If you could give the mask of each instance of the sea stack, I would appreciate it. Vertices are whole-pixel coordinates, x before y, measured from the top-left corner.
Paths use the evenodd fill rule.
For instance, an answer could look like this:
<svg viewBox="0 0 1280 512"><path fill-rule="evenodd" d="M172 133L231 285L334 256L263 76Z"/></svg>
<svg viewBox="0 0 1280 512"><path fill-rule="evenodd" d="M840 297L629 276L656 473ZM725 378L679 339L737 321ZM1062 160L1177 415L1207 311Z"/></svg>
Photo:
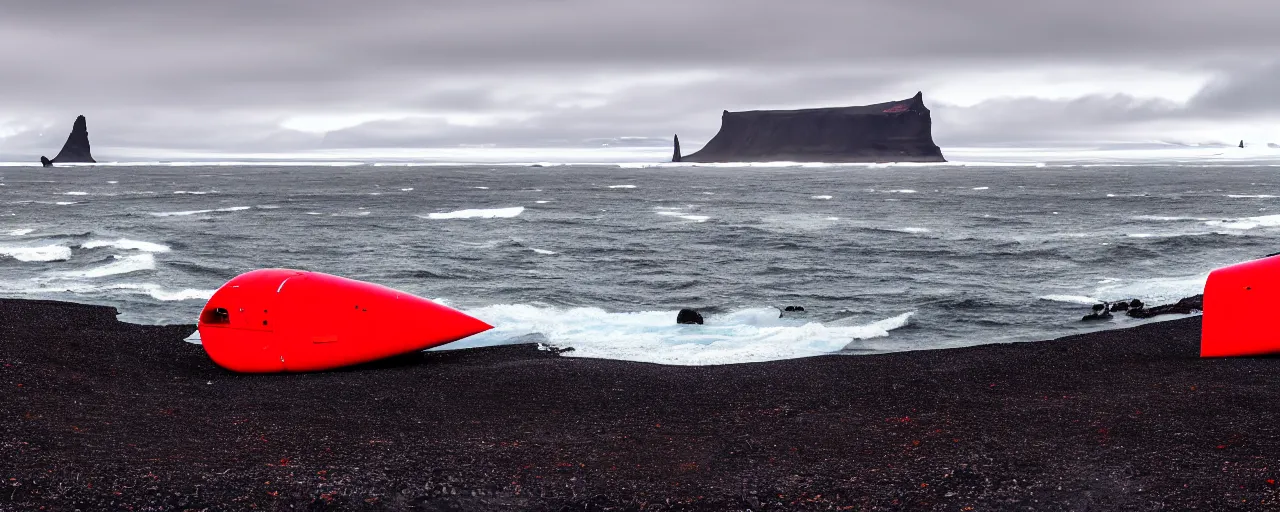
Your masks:
<svg viewBox="0 0 1280 512"><path fill-rule="evenodd" d="M692 154L680 156L678 146L672 161L697 162L757 162L780 161L849 163L878 162L945 162L941 149L932 141L930 112L924 105L922 92L906 100L862 106L789 110L772 110L733 112L723 111L721 129L701 150Z"/></svg>
<svg viewBox="0 0 1280 512"><path fill-rule="evenodd" d="M91 154L87 131L86 117L81 115L76 118L71 132L61 151L51 160L42 155L41 162L44 167L50 167L56 163L96 163Z"/></svg>

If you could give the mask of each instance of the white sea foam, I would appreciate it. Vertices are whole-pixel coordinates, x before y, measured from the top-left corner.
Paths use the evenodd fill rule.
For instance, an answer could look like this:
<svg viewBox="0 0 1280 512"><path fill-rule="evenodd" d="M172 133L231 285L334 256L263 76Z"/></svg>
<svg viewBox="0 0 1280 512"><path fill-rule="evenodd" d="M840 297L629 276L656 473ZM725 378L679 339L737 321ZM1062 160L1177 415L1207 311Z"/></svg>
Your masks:
<svg viewBox="0 0 1280 512"><path fill-rule="evenodd" d="M440 212L428 214L425 218L436 220L446 219L493 218L513 218L523 213L525 207L511 207L509 208L487 209L467 209L450 212Z"/></svg>
<svg viewBox="0 0 1280 512"><path fill-rule="evenodd" d="M1229 194L1225 197L1234 198L1275 198L1280 196L1263 194L1253 195L1245 195Z"/></svg>
<svg viewBox="0 0 1280 512"><path fill-rule="evenodd" d="M545 204L551 202L547 200L539 200L534 202L537 204Z"/></svg>
<svg viewBox="0 0 1280 512"><path fill-rule="evenodd" d="M1203 293L1204 287L1208 274L1196 276L1151 278L1131 280L1123 279L1104 284L1096 288L1094 295L1109 300L1119 300L1137 298L1145 302L1153 304L1171 303L1186 297Z"/></svg>
<svg viewBox="0 0 1280 512"><path fill-rule="evenodd" d="M923 233L927 233L931 231L930 229L919 227L905 227L903 228L894 229L894 231L899 231L899 232L916 234Z"/></svg>
<svg viewBox="0 0 1280 512"><path fill-rule="evenodd" d="M62 272L57 276L65 278L97 278L155 269L155 258L150 252L127 256L113 256L115 261L84 270Z"/></svg>
<svg viewBox="0 0 1280 512"><path fill-rule="evenodd" d="M912 189L897 189L893 190L887 190L883 192L889 193L912 194L917 193L917 191Z"/></svg>
<svg viewBox="0 0 1280 512"><path fill-rule="evenodd" d="M698 222L702 222L709 220L710 216L697 215L693 215L678 211L673 211L665 210L654 212L660 215L667 216L671 216L687 220Z"/></svg>
<svg viewBox="0 0 1280 512"><path fill-rule="evenodd" d="M161 217L178 216L186 216L200 214L220 212L230 212L241 211L251 209L251 206L236 206L238 207L233 207L214 209L194 210L170 212L152 212L150 215Z"/></svg>
<svg viewBox="0 0 1280 512"><path fill-rule="evenodd" d="M71 248L59 245L48 245L46 246L27 247L19 246L0 246L0 256L7 256L23 262L38 262L61 261L68 260L71 256Z"/></svg>
<svg viewBox="0 0 1280 512"><path fill-rule="evenodd" d="M400 191L406 191L404 192L413 191L414 189L413 187L409 187L407 188L401 188Z"/></svg>
<svg viewBox="0 0 1280 512"><path fill-rule="evenodd" d="M773 360L826 354L839 351L854 341L887 336L890 331L907 325L914 311L863 325L840 325L838 321L826 324L781 318L776 308L754 308L721 315L706 315L706 325L679 325L674 322L677 311L608 312L597 308L556 309L524 305L495 305L466 311L472 315L493 325L494 329L445 346L449 349L494 345L526 341L530 336L541 335L550 345L573 348L566 356L616 359L678 365L724 364Z"/></svg>
<svg viewBox="0 0 1280 512"><path fill-rule="evenodd" d="M28 228L22 229L17 229L7 232L7 235L12 236L21 236L29 234L35 231L34 229Z"/></svg>
<svg viewBox="0 0 1280 512"><path fill-rule="evenodd" d="M987 190L990 188L988 187L973 187L972 190Z"/></svg>
<svg viewBox="0 0 1280 512"><path fill-rule="evenodd" d="M472 188L476 188L475 189L487 190L490 188L486 186L476 186Z"/></svg>
<svg viewBox="0 0 1280 512"><path fill-rule="evenodd" d="M1266 216L1246 217L1234 219L1214 220L1205 222L1205 225L1227 229L1240 230L1247 230L1262 227L1273 227L1280 226L1280 215L1268 215Z"/></svg>
<svg viewBox="0 0 1280 512"><path fill-rule="evenodd" d="M177 290L168 290L158 285L146 283L141 285L132 286L132 288L143 292L158 300L165 301L207 300L210 299L216 290L186 288Z"/></svg>
<svg viewBox="0 0 1280 512"><path fill-rule="evenodd" d="M61 205L59 206L66 205L71 205L78 204L78 202L70 201L60 201L53 204L57 205Z"/></svg>
<svg viewBox="0 0 1280 512"><path fill-rule="evenodd" d="M100 294L121 291L125 293L146 295L160 301L209 300L216 290L187 288L174 290L165 288L158 284L152 283L122 283L100 284L88 282L59 282L53 283L47 281L37 286L12 289L4 289L4 293L33 294L56 294L60 293L83 294Z"/></svg>
<svg viewBox="0 0 1280 512"><path fill-rule="evenodd" d="M1126 234L1127 237L1138 238L1165 238L1184 237L1202 236L1214 234L1219 234L1215 232L1190 232L1188 233L1136 233Z"/></svg>
<svg viewBox="0 0 1280 512"><path fill-rule="evenodd" d="M1137 220L1160 221L1164 222L1183 221L1207 221L1212 219L1196 217L1173 216L1139 215L1141 216L1134 216L1133 219Z"/></svg>
<svg viewBox="0 0 1280 512"><path fill-rule="evenodd" d="M1093 297L1077 295L1046 295L1039 297L1039 299L1048 301L1087 305L1096 304L1103 302L1102 300Z"/></svg>
<svg viewBox="0 0 1280 512"><path fill-rule="evenodd" d="M165 245L149 242L126 239L121 238L113 241L101 240L92 240L81 245L82 248L91 249L105 247L110 247L123 250L136 250L146 252L170 252L171 248Z"/></svg>
<svg viewBox="0 0 1280 512"><path fill-rule="evenodd" d="M827 195L815 195L810 197L812 198L810 199L823 200L828 200L832 199L833 196Z"/></svg>
<svg viewBox="0 0 1280 512"><path fill-rule="evenodd" d="M85 196L89 194L87 192L77 191L71 191L69 192L65 192L64 195L77 196Z"/></svg>
<svg viewBox="0 0 1280 512"><path fill-rule="evenodd" d="M216 190L204 191L191 191L179 190L173 192L173 194L184 195L205 195L218 192Z"/></svg>
<svg viewBox="0 0 1280 512"><path fill-rule="evenodd" d="M608 186L608 188L613 189L632 189L636 188L636 185L624 184L622 185L612 185Z"/></svg>
<svg viewBox="0 0 1280 512"><path fill-rule="evenodd" d="M531 248L532 251L538 254L547 255L553 255L557 254L556 252L548 250L535 248Z"/></svg>

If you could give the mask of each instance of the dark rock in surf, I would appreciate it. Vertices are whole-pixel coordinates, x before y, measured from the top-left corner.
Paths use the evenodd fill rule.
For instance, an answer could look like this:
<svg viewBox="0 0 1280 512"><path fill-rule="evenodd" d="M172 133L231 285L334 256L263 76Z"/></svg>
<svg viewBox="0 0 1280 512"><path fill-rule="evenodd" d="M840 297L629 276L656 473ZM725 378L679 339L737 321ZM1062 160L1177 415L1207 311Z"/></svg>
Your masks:
<svg viewBox="0 0 1280 512"><path fill-rule="evenodd" d="M1184 298L1173 304L1169 304L1147 308L1143 307L1134 309L1130 309L1127 313L1128 316L1138 318L1148 318L1159 315L1168 314L1191 314L1199 311L1203 311L1203 294L1190 297Z"/></svg>
<svg viewBox="0 0 1280 512"><path fill-rule="evenodd" d="M44 167L51 167L56 163L96 163L91 154L87 131L87 125L85 116L81 115L75 119L72 130L60 152L51 160L42 155L41 162Z"/></svg>
<svg viewBox="0 0 1280 512"><path fill-rule="evenodd" d="M1113 312L1126 311L1129 309L1129 303L1125 301L1122 301L1111 304L1108 309Z"/></svg>
<svg viewBox="0 0 1280 512"><path fill-rule="evenodd" d="M946 162L941 151L932 139L930 111L924 105L921 92L906 100L862 106L790 110L723 112L721 129L700 151L682 157L677 147L672 161L697 162L754 162L777 161L818 162Z"/></svg>
<svg viewBox="0 0 1280 512"><path fill-rule="evenodd" d="M1140 300L1135 298L1129 302L1129 309L1141 309L1146 305Z"/></svg>
<svg viewBox="0 0 1280 512"><path fill-rule="evenodd" d="M1082 317L1082 321L1092 321L1107 320L1113 318L1113 316L1111 312L1104 309L1094 313Z"/></svg>
<svg viewBox="0 0 1280 512"><path fill-rule="evenodd" d="M690 309L681 309L676 317L677 324L695 324L700 325L704 323L704 320L701 314L694 310Z"/></svg>
<svg viewBox="0 0 1280 512"><path fill-rule="evenodd" d="M805 308L802 306L787 306L781 309L779 314L779 318L790 316L803 316L805 313Z"/></svg>

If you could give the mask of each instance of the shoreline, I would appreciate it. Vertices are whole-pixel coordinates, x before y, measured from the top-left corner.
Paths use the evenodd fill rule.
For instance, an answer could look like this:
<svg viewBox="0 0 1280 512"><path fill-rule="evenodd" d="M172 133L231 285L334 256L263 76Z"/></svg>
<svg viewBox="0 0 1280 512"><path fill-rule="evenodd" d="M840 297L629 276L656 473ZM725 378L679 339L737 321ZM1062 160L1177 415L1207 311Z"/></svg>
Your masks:
<svg viewBox="0 0 1280 512"><path fill-rule="evenodd" d="M237 375L213 366L200 346L182 341L195 326L151 326L116 322L114 308L44 300L0 299L0 509L334 509L702 510L707 509L990 510L1164 509L1257 510L1280 500L1272 454L1280 452L1280 429L1270 418L1280 391L1280 358L1198 359L1199 316L1048 340L865 355L827 355L777 361L708 366L677 366L561 356L529 344L426 352L340 371L281 375Z"/></svg>

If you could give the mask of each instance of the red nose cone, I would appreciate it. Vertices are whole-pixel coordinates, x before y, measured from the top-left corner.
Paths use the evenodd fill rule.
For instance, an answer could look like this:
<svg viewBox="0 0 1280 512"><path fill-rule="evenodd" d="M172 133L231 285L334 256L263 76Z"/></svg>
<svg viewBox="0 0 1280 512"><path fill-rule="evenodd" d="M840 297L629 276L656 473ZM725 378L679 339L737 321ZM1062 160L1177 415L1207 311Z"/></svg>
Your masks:
<svg viewBox="0 0 1280 512"><path fill-rule="evenodd" d="M366 362L438 346L491 329L490 325L458 311L417 296L378 285L320 273L281 269L267 269L246 273L234 278L217 291L205 306L198 323L203 347L216 364L233 371L258 373L271 372L324 370Z"/></svg>
<svg viewBox="0 0 1280 512"><path fill-rule="evenodd" d="M436 312L439 316L434 325L424 327L432 330L434 335L440 338L449 340L439 344L455 341L493 329L493 326L459 311L442 306L437 306L444 310Z"/></svg>
<svg viewBox="0 0 1280 512"><path fill-rule="evenodd" d="M1213 270L1209 276L1204 289L1201 344L1201 357L1247 356L1280 353L1280 318L1275 313L1280 304L1280 255Z"/></svg>

